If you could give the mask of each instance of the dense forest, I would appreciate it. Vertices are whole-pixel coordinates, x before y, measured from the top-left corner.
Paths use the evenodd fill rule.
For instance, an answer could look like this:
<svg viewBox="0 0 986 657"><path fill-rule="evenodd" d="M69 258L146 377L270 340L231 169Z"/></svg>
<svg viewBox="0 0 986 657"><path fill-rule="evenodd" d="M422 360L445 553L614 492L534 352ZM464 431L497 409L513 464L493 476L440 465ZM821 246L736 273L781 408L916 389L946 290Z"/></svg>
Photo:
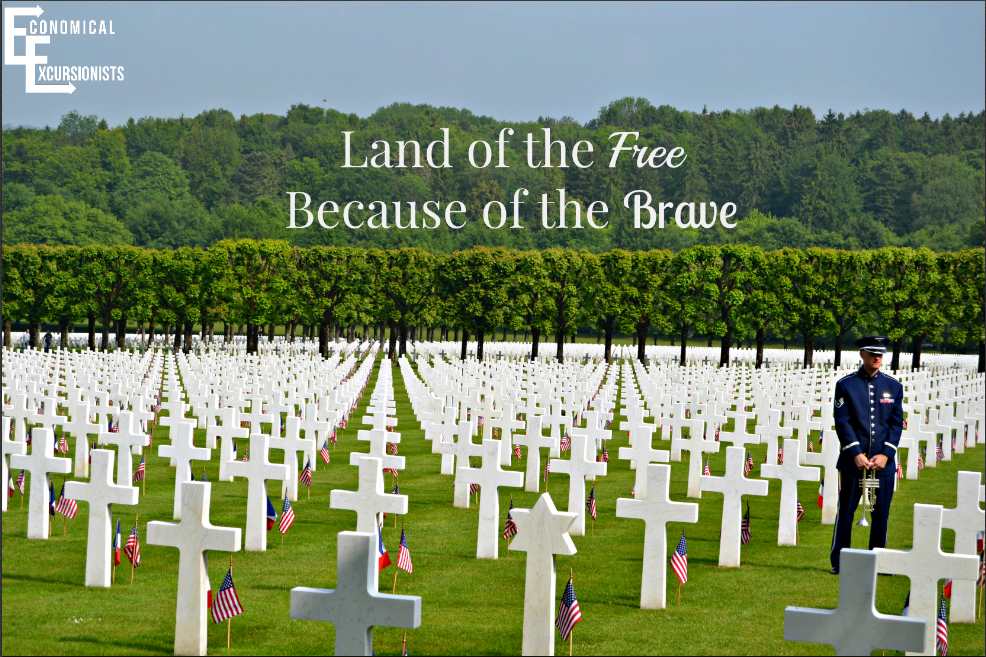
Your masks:
<svg viewBox="0 0 986 657"><path fill-rule="evenodd" d="M542 340L554 339L558 361L563 360L565 341L578 334L594 334L604 341L607 360L616 334L633 335L642 360L646 341L659 335L676 339L683 364L689 340L714 337L721 343L720 364L729 364L731 347L743 343L756 346L758 368L768 338L802 343L807 366L817 348L834 345L836 366L851 337L872 332L887 333L893 344L892 369L898 369L903 348L913 351L911 367L919 367L923 348L978 349L980 371L986 370L986 335L983 322L986 269L981 248L947 252L895 247L874 250L786 249L771 251L743 245L693 246L674 252L667 250L593 252L573 249L513 250L480 247L443 254L416 248L297 247L282 241L226 240L206 248L151 249L126 246L12 246L5 249L4 340L10 346L13 321L28 328L31 344L36 346L42 325L57 327L66 346L70 327L82 325L88 331L90 348L104 348L123 347L127 330L149 335L162 330L174 335L174 348L190 349L195 329L207 340L218 329L226 340L246 331L248 352L255 352L263 334L272 339L280 326L288 337L318 338L321 353L326 356L332 336L389 338L391 354L404 354L409 340L461 340L463 359L472 340L482 361L484 341L511 330L531 338L533 359Z"/></svg>
<svg viewBox="0 0 986 657"><path fill-rule="evenodd" d="M208 245L226 238L284 239L295 245L390 247L415 246L442 253L479 244L520 248L570 247L595 251L662 248L676 251L695 244L741 243L769 248L814 246L849 249L907 246L951 250L984 244L985 112L937 118L878 110L818 117L805 107L694 113L652 104L644 99L622 98L601 109L597 117L584 125L572 119L542 117L531 123L508 123L460 109L403 104L387 106L366 117L297 104L284 116L261 114L237 117L221 108L190 118L139 118L113 128L97 117L68 113L57 128L3 130L3 194L6 243L123 244L161 248ZM532 196L562 188L584 205L602 199L612 208L607 229L540 230L533 203L526 206L525 230L490 230L474 217L463 230L288 229L287 191L306 191L316 201L463 201L471 211L494 199L507 203L516 187L528 188ZM684 147L689 157L680 169L637 169L627 158L617 167L531 169L526 166L520 138L510 140L506 168L473 169L466 162L466 147L474 139L494 140L502 127L513 127L517 135L550 127L555 139L591 141L599 154L612 145L607 139L614 130L639 130L641 144ZM659 200L736 202L740 224L735 230L634 229L629 212L620 208L624 193L644 188ZM343 131L354 131L355 149L366 154L372 140L437 140L443 127L450 128L453 169L343 169Z"/></svg>

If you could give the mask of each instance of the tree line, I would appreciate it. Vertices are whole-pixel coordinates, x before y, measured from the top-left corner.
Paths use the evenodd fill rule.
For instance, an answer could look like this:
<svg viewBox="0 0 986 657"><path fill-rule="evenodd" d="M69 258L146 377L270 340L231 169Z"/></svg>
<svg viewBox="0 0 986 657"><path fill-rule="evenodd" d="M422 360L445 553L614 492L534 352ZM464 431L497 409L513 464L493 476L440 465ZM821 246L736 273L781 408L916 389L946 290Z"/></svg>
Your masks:
<svg viewBox="0 0 986 657"><path fill-rule="evenodd" d="M152 338L157 330L174 335L174 348L190 349L196 328L203 339L231 339L235 333L246 331L248 352L254 353L263 334L272 340L277 326L290 338L317 338L321 355L327 355L332 337L389 338L391 355L404 355L408 340L461 340L463 359L472 341L481 360L485 341L502 331L522 332L532 341L531 358L537 358L541 342L553 337L558 361L563 360L565 343L579 333L594 332L604 341L608 361L615 336L633 334L640 360L649 337L668 336L680 344L680 362L685 363L689 340L701 337L720 340L720 364L729 364L731 347L744 342L755 346L757 368L768 340L799 341L804 347L804 365L811 365L815 349L832 344L837 367L852 336L874 332L888 335L893 345L892 369L899 368L902 349L909 348L916 369L925 345L978 352L980 371L986 371L986 333L984 327L986 268L982 249L945 252L897 247L852 251L817 248L768 250L744 245L695 245L676 252L665 250L594 252L570 249L520 250L480 247L440 254L413 247L387 250L349 247L300 247L278 240L226 240L206 248L148 249L124 246L13 245L3 250L3 344L10 346L13 321L27 326L31 346L37 346L42 325L56 326L66 347L71 326L85 325L90 349L101 348L122 347L128 327ZM220 324L223 337L212 335Z"/></svg>
<svg viewBox="0 0 986 657"><path fill-rule="evenodd" d="M222 239L285 239L299 246L423 247L441 253L481 245L526 249L565 247L603 252L614 248L679 250L692 245L738 243L770 248L815 246L848 249L906 246L953 250L983 244L986 134L986 111L940 117L882 110L818 116L803 106L698 113L653 105L644 98L621 98L602 108L595 119L583 124L567 117L511 123L453 108L394 103L366 117L298 104L284 115L260 114L237 116L219 108L188 118L140 118L112 128L97 117L68 113L56 128L3 130L3 192L7 243L128 244L158 248L206 246ZM287 191L303 191L322 201L462 201L476 214L486 201L509 203L513 189L528 188L531 199L563 187L580 204L604 200L612 210L606 230L540 230L533 203L522 209L526 230L490 231L474 215L462 231L287 230ZM466 146L475 139L493 140L502 127L514 127L516 136L550 127L554 139L590 141L602 153L613 130L638 130L640 145L684 147L689 160L677 170L636 169L627 158L615 169L531 169L526 166L520 137L509 142L506 169L474 169L466 165ZM620 200L631 189L647 189L655 199L682 202L736 202L740 221L736 230L637 230ZM450 129L454 169L388 170L343 169L343 131L354 131L354 148L365 153L372 140L435 140L444 126Z"/></svg>

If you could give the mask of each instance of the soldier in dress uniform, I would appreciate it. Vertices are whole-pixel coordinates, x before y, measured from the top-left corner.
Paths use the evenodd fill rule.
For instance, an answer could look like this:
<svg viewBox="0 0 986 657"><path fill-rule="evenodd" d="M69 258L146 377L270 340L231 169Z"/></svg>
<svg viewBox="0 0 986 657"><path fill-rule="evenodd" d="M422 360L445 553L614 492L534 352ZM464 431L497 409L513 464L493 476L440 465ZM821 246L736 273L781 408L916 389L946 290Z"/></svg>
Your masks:
<svg viewBox="0 0 986 657"><path fill-rule="evenodd" d="M857 371L842 378L836 384L834 398L834 421L841 449L837 465L840 475L839 507L834 530L830 558L833 574L838 574L841 549L850 547L854 515L861 497L860 481L868 471L876 471L879 486L873 508L868 549L885 546L890 505L895 484L897 450L903 427L902 386L898 380L880 371L888 339L882 336L867 336L856 341L863 364Z"/></svg>

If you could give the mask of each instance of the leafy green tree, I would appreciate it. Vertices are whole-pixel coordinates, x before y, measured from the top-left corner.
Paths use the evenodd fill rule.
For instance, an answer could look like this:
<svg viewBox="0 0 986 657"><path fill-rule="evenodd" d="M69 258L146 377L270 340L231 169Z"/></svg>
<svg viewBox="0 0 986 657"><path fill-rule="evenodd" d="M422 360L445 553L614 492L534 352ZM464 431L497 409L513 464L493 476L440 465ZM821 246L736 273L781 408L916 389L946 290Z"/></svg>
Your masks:
<svg viewBox="0 0 986 657"><path fill-rule="evenodd" d="M621 283L622 293L625 303L622 327L634 333L636 338L638 360L645 363L645 351L647 338L652 325L659 330L671 331L671 323L662 310L668 299L663 288L669 276L671 253L667 251L637 251L629 253L630 265L629 275Z"/></svg>
<svg viewBox="0 0 986 657"><path fill-rule="evenodd" d="M713 268L710 260L714 252L708 248L692 247L676 253L668 264L668 284L661 300L661 309L680 340L680 351L679 362L683 367L687 362L687 341L692 332L704 330L718 291L713 278Z"/></svg>
<svg viewBox="0 0 986 657"><path fill-rule="evenodd" d="M390 251L372 251L367 256L367 261L376 273L378 282L376 290L380 297L379 315L390 327L390 355L393 360L405 354L409 327L420 324L429 306L429 300L435 289L435 271L433 265L434 255L422 250L413 248L404 248ZM397 342L399 338L399 354Z"/></svg>
<svg viewBox="0 0 986 657"><path fill-rule="evenodd" d="M826 305L826 292L821 264L826 257L826 251L818 249L797 250L787 249L780 252L780 257L791 284L790 292L783 300L787 312L790 318L790 325L802 336L804 351L803 363L805 367L812 367L816 339L828 333L834 324L831 310Z"/></svg>
<svg viewBox="0 0 986 657"><path fill-rule="evenodd" d="M133 236L123 223L110 214L81 202L54 195L34 196L29 205L4 213L5 239L7 243L38 243L79 245L102 244L133 244Z"/></svg>
<svg viewBox="0 0 986 657"><path fill-rule="evenodd" d="M547 276L547 295L551 303L551 326L555 333L556 341L556 357L559 363L564 361L564 341L577 327L576 323L582 309L580 305L581 299L580 289L581 279L584 273L584 257L581 252L557 249L548 249L541 253Z"/></svg>
<svg viewBox="0 0 986 657"><path fill-rule="evenodd" d="M443 262L442 268L437 272L436 284L444 293L448 306L447 310L455 320L456 324L476 336L478 360L482 361L485 337L504 322L509 299L508 286L512 271L512 262L503 251L481 248L475 248L456 252Z"/></svg>
<svg viewBox="0 0 986 657"><path fill-rule="evenodd" d="M552 304L549 292L548 271L540 251L520 251L513 255L514 263L512 268L513 274L510 283L511 296L515 319L514 329L530 329L532 344L530 358L534 362L538 357L541 334L551 328Z"/></svg>
<svg viewBox="0 0 986 657"><path fill-rule="evenodd" d="M218 243L215 247L225 255L228 264L223 269L225 276L219 284L220 296L225 299L230 321L247 325L247 352L252 354L258 351L260 328L272 320L276 299L288 293L288 281L285 275L286 265L289 261L291 248L285 241L226 240Z"/></svg>

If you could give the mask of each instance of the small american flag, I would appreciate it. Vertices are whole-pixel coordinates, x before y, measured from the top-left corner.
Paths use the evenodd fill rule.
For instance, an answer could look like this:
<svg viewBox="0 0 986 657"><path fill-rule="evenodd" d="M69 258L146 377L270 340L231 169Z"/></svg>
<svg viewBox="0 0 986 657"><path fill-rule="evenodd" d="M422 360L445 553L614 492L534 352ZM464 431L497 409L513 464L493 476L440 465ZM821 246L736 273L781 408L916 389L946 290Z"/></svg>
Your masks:
<svg viewBox="0 0 986 657"><path fill-rule="evenodd" d="M715 432L714 438L715 442L719 442L720 440L720 428L721 427L717 426Z"/></svg>
<svg viewBox="0 0 986 657"><path fill-rule="evenodd" d="M741 544L747 544L751 541L750 520L750 509L748 503L746 511L743 517L741 524Z"/></svg>
<svg viewBox="0 0 986 657"><path fill-rule="evenodd" d="M220 623L235 616L242 615L243 611L232 578L231 569L228 569L222 584L217 594L214 599L211 610L212 618L214 623Z"/></svg>
<svg viewBox="0 0 986 657"><path fill-rule="evenodd" d="M608 463L609 458L608 453L608 452L605 446L604 445L602 452L599 456L598 460L599 462Z"/></svg>
<svg viewBox="0 0 986 657"><path fill-rule="evenodd" d="M25 471L21 470L18 475L16 483L19 492L23 495L25 492Z"/></svg>
<svg viewBox="0 0 986 657"><path fill-rule="evenodd" d="M591 489L586 504L587 508L592 519L595 520L597 517L597 502L594 490L594 485Z"/></svg>
<svg viewBox="0 0 986 657"><path fill-rule="evenodd" d="M78 511L78 506L75 500L70 498L67 498L64 493L64 482L59 497L56 507L56 512L64 516L69 519L74 519Z"/></svg>
<svg viewBox="0 0 986 657"><path fill-rule="evenodd" d="M330 435L329 440L330 444L335 445L337 442L337 435L335 430L334 429ZM345 420L343 420L343 425L342 423L343 429L345 426Z"/></svg>
<svg viewBox="0 0 986 657"><path fill-rule="evenodd" d="M144 480L145 476L146 466L145 462L145 458L143 455L133 476L133 482L136 483Z"/></svg>
<svg viewBox="0 0 986 657"><path fill-rule="evenodd" d="M807 452L814 452L815 448L813 438L809 435L807 442Z"/></svg>
<svg viewBox="0 0 986 657"><path fill-rule="evenodd" d="M977 553L982 554L984 551L984 542L986 542L986 531L977 531L976 540L976 549Z"/></svg>
<svg viewBox="0 0 986 657"><path fill-rule="evenodd" d="M387 444L387 452L392 455L398 455L399 451L399 446L397 443L389 442Z"/></svg>
<svg viewBox="0 0 986 657"><path fill-rule="evenodd" d="M671 558L670 562L673 570L681 585L686 583L688 578L688 569L687 544L684 532L683 531L679 542Z"/></svg>
<svg viewBox="0 0 986 657"><path fill-rule="evenodd" d="M124 547L124 553L135 568L140 566L141 559L139 535L137 527L134 526L128 536L126 544Z"/></svg>
<svg viewBox="0 0 986 657"><path fill-rule="evenodd" d="M312 470L310 461L306 459L306 463L300 476L300 482L305 486L309 488L312 486Z"/></svg>
<svg viewBox="0 0 986 657"><path fill-rule="evenodd" d="M796 519L798 523L805 517L806 513L805 509L798 499L796 507Z"/></svg>
<svg viewBox="0 0 986 657"><path fill-rule="evenodd" d="M940 462L944 460L944 454L942 444L941 442L936 442L936 453L937 461Z"/></svg>
<svg viewBox="0 0 986 657"><path fill-rule="evenodd" d="M947 656L948 652L948 633L947 610L945 600L941 599L938 611L936 629L936 651L938 655Z"/></svg>
<svg viewBox="0 0 986 657"><path fill-rule="evenodd" d="M295 518L295 514L288 498L285 496L282 508L281 518L279 524L279 531L282 535L287 533L287 532L293 524Z"/></svg>
<svg viewBox="0 0 986 657"><path fill-rule="evenodd" d="M471 483L470 486L470 490L469 488L470 495L478 494L479 493L481 488L480 484L476 483Z"/></svg>
<svg viewBox="0 0 986 657"><path fill-rule="evenodd" d="M575 625L582 620L581 610L575 594L572 577L570 578L564 591L558 616L556 620L556 626L563 640L567 640L573 630Z"/></svg>
<svg viewBox="0 0 986 657"><path fill-rule="evenodd" d="M249 461L249 450L250 449L246 448L243 453L239 460L242 462L246 462Z"/></svg>
<svg viewBox="0 0 986 657"><path fill-rule="evenodd" d="M560 443L560 448L561 452L566 452L570 450L571 446L571 439L567 434L562 437Z"/></svg>
<svg viewBox="0 0 986 657"><path fill-rule="evenodd" d="M66 438L64 433L62 433L59 439L58 446L58 452L63 454L68 453L69 449Z"/></svg>
<svg viewBox="0 0 986 657"><path fill-rule="evenodd" d="M896 473L896 477L897 481L899 481L903 479L903 471L901 463L897 462Z"/></svg>
<svg viewBox="0 0 986 657"><path fill-rule="evenodd" d="M917 457L917 467L919 471L924 469L925 467L925 463L923 458L920 453L919 453Z"/></svg>
<svg viewBox="0 0 986 657"><path fill-rule="evenodd" d="M517 532L517 527L512 518L510 511L513 507L513 503L511 498L506 518L503 534L503 539L509 541Z"/></svg>
<svg viewBox="0 0 986 657"><path fill-rule="evenodd" d="M777 453L777 462L782 465L784 461L784 452L783 448L778 448Z"/></svg>
<svg viewBox="0 0 986 657"><path fill-rule="evenodd" d="M703 467L703 475L706 476L711 476L711 470L709 465L707 461L705 461Z"/></svg>
<svg viewBox="0 0 986 657"><path fill-rule="evenodd" d="M395 480L399 478L399 474L397 469L395 468L383 468L383 472L391 474L392 476Z"/></svg>
<svg viewBox="0 0 986 657"><path fill-rule="evenodd" d="M328 441L324 441L322 446L320 450L320 456L324 463L328 464L330 461L330 455L328 445Z"/></svg>
<svg viewBox="0 0 986 657"><path fill-rule="evenodd" d="M977 585L980 589L986 587L986 555L981 554L980 559L980 564L978 577L977 581Z"/></svg>
<svg viewBox="0 0 986 657"><path fill-rule="evenodd" d="M409 574L413 573L413 566L410 552L407 543L406 535L404 529L402 528L397 564L398 569L403 570Z"/></svg>
<svg viewBox="0 0 986 657"><path fill-rule="evenodd" d="M550 468L549 461L545 460L544 471L544 481L546 484L549 478L550 470Z"/></svg>
<svg viewBox="0 0 986 657"><path fill-rule="evenodd" d="M513 447L513 457L517 459L521 459L522 455L521 454L521 450L520 445L515 444Z"/></svg>
<svg viewBox="0 0 986 657"><path fill-rule="evenodd" d="M744 476L749 476L752 472L754 466L752 456L748 452L746 459L744 463Z"/></svg>

